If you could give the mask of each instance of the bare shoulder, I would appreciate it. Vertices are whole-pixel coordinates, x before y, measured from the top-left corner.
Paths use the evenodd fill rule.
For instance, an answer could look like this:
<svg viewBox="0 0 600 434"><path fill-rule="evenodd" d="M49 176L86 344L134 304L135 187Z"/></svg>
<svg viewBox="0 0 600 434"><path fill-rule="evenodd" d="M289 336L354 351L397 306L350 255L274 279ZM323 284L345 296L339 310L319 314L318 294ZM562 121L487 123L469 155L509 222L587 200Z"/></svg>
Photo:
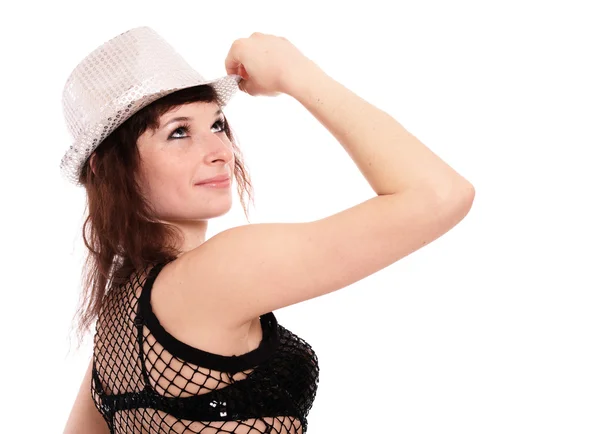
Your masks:
<svg viewBox="0 0 600 434"><path fill-rule="evenodd" d="M153 314L168 333L177 339L193 347L216 354L225 355L245 353L257 347L262 337L260 317L250 318L242 322L235 322L220 314L221 308L214 300L210 293L212 285L208 281L213 278L210 272L206 274L207 281L200 285L191 279L188 259L190 251L165 265L160 271L153 282L149 300ZM190 304L189 299L189 293L197 292L196 303Z"/></svg>

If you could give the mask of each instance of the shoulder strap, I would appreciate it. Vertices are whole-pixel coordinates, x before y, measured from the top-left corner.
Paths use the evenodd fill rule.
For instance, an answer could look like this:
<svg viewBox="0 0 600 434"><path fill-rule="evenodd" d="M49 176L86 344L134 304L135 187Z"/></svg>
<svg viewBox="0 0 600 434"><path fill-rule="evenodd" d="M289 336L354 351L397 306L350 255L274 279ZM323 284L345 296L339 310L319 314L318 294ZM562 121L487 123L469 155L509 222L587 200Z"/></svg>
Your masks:
<svg viewBox="0 0 600 434"><path fill-rule="evenodd" d="M160 262L162 263L155 264L146 276L138 302L134 323L137 330L137 341L142 374L146 388L151 386L149 379L149 375L146 368L143 347L143 339L144 341L143 328L144 324L141 306L142 306L142 297L149 297L150 293L149 290L153 284L159 272L166 264L166 262Z"/></svg>

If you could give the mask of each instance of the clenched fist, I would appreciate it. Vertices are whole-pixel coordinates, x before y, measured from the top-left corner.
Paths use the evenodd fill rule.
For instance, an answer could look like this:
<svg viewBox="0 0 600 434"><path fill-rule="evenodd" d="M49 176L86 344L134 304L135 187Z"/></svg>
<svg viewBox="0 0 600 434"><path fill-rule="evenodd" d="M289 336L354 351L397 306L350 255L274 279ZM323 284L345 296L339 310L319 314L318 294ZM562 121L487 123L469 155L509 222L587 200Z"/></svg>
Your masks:
<svg viewBox="0 0 600 434"><path fill-rule="evenodd" d="M236 39L232 44L225 61L226 74L236 74L242 77L239 83L239 89L253 96L261 95L275 96L281 93L288 93L293 81L301 79L304 68L312 68L317 66L288 40L283 37L255 32L248 38Z"/></svg>

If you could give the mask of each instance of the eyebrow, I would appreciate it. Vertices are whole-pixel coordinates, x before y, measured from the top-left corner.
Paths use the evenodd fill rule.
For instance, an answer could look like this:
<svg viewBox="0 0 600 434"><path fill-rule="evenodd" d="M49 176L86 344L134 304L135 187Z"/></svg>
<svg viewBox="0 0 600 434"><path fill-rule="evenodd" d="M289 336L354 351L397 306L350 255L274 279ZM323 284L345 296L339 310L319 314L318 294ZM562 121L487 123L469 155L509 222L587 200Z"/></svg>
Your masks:
<svg viewBox="0 0 600 434"><path fill-rule="evenodd" d="M165 128L168 125L174 122L179 121L189 121L193 120L193 118L187 117L176 117L172 119L171 119L160 128L161 129ZM222 110L220 109L218 109L214 114L215 117L221 114L222 114Z"/></svg>

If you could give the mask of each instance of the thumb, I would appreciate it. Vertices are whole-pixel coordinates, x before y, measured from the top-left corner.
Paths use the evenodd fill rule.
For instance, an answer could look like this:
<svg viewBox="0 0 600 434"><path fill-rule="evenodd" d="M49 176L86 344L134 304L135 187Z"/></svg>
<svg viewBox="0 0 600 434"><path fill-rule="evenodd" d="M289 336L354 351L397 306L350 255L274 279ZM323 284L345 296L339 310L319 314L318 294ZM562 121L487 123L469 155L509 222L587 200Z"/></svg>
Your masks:
<svg viewBox="0 0 600 434"><path fill-rule="evenodd" d="M240 90L252 96L256 95L255 94L255 87L252 81L243 79L241 80L240 80L238 85L239 85Z"/></svg>

